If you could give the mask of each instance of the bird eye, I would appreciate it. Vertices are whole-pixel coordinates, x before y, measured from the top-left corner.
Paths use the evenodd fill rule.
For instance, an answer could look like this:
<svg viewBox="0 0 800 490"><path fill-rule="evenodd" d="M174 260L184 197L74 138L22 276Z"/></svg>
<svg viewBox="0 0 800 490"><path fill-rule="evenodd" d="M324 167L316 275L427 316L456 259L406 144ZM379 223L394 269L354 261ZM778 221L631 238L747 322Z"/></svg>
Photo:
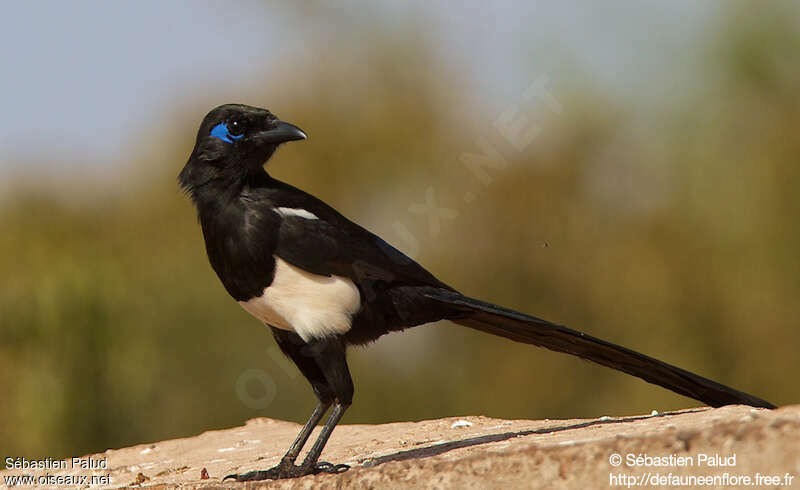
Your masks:
<svg viewBox="0 0 800 490"><path fill-rule="evenodd" d="M235 137L240 136L244 133L246 128L244 122L239 120L233 120L229 125L229 131L230 135Z"/></svg>
<svg viewBox="0 0 800 490"><path fill-rule="evenodd" d="M244 137L245 125L243 122L237 120L230 123L220 123L213 127L210 133L210 135L227 143L232 144L235 140L239 140Z"/></svg>

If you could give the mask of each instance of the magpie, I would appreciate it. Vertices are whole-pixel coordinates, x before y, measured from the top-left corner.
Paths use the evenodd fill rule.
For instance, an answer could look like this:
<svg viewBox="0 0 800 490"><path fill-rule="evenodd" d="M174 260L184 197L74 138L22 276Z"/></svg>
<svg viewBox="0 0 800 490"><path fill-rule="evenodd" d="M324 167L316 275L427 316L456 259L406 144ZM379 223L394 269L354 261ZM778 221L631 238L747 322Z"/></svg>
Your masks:
<svg viewBox="0 0 800 490"><path fill-rule="evenodd" d="M269 327L281 351L293 362L308 381L319 403L278 465L270 469L226 476L239 481L290 478L319 473L340 473L349 467L319 461L320 455L333 430L351 404L355 390L346 359L347 346L367 344L388 333L444 319L493 335L573 355L629 374L715 407L736 403L774 409L771 403L637 352L566 327L464 295L438 279L412 259L312 195L271 177L263 167L282 143L307 139L305 132L264 109L238 104L225 104L210 111L200 125L194 148L177 181L196 207L210 263L227 292L250 314ZM312 447L300 465L295 463L310 434L330 408L331 414Z"/></svg>

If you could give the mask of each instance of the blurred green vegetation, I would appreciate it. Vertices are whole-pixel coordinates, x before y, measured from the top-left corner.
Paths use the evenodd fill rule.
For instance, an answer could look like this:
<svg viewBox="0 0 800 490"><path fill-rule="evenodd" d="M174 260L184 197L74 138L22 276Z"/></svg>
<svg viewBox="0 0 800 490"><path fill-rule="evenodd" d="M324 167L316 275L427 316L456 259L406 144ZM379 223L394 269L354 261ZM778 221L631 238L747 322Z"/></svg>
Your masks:
<svg viewBox="0 0 800 490"><path fill-rule="evenodd" d="M400 39L368 33L375 40L361 50L358 66L334 59L281 80L265 73L273 90L253 89L239 101L263 105L309 132L309 141L283 147L269 165L273 174L313 193L416 257L439 277L465 293L556 321L654 356L781 404L798 402L800 389L790 373L798 369L800 337L800 199L796 196L800 175L799 34L781 15L754 17L734 11L697 51L696 87L677 102L643 110L594 91L589 80L549 84L564 111L556 115L541 105L513 101L542 131L522 152L507 143L492 123L503 109L478 105L464 76L440 62L417 32ZM174 182L191 149L197 125L207 109L187 99L185 109L145 135L124 173L104 180L65 171L53 176L21 175L0 207L0 448L5 455L60 457L174 437L240 424L257 415L303 422L313 406L312 393L302 378L277 359L271 335L228 297L208 265L193 210ZM641 413L694 406L698 404L636 379L565 356L516 344L443 323L385 337L369 349L355 349L350 355L357 396L345 422L368 423L469 414L514 418L553 418ZM485 186L459 162L464 152L477 153L476 137L485 136L510 164L490 171L493 181ZM237 395L237 385L251 369L262 370L274 384L274 399L257 409ZM433 234L425 218L407 209L422 201L431 188L441 206L458 213ZM272 387L244 383L251 397L270 396ZM415 239L398 232L401 223Z"/></svg>

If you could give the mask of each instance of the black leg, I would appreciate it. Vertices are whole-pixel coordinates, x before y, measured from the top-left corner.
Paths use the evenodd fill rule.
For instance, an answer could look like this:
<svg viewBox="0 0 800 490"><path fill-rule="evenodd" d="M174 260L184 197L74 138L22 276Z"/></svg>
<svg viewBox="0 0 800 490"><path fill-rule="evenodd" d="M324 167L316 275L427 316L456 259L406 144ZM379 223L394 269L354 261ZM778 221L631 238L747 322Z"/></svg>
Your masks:
<svg viewBox="0 0 800 490"><path fill-rule="evenodd" d="M315 468L318 470L333 473L337 473L345 471L350 468L344 464L334 465L327 463L318 463L319 458L324 447L333 430L343 416L348 406L337 403L334 407L332 412L329 418L301 466L304 468Z"/></svg>
<svg viewBox="0 0 800 490"><path fill-rule="evenodd" d="M320 401L304 426L301 430L296 439L282 459L282 463L286 462L293 464L314 429L327 411L331 404L330 402L324 402Z"/></svg>
<svg viewBox="0 0 800 490"><path fill-rule="evenodd" d="M317 462L329 437L351 403L353 394L353 384L346 362L344 342L338 338L315 340L305 344L296 334L272 328L273 333L281 349L298 367L311 384L319 400L318 405L279 464L267 470L253 471L247 473L227 475L225 479L232 478L240 481L291 478L320 473L340 473L350 468L346 465ZM294 462L314 429L334 400L336 400L332 413L303 463L297 467Z"/></svg>

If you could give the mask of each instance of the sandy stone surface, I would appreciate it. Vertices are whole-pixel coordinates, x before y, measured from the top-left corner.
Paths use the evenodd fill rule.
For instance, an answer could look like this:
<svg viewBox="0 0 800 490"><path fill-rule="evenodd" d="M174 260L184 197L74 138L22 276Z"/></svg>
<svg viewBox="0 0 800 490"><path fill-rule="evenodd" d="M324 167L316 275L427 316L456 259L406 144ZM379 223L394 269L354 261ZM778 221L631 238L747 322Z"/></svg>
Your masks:
<svg viewBox="0 0 800 490"><path fill-rule="evenodd" d="M614 417L586 420L501 420L477 416L375 425L344 425L337 428L323 454L325 461L350 464L352 469L340 475L319 475L290 480L250 483L222 482L224 475L275 466L299 429L297 424L263 418L250 420L242 427L204 432L194 437L144 444L77 458L75 468L68 459L64 469L13 469L0 471L0 485L10 486L6 477L24 475L59 477L62 482L95 475L96 488L130 486L154 488L250 488L258 486L273 488L585 488L683 486L734 487L747 485L743 477L751 477L751 486L800 488L800 404L771 411L738 406L715 409L703 408L653 415ZM47 486L48 480L39 480L34 486ZM81 464L95 465L94 469L80 468Z"/></svg>

